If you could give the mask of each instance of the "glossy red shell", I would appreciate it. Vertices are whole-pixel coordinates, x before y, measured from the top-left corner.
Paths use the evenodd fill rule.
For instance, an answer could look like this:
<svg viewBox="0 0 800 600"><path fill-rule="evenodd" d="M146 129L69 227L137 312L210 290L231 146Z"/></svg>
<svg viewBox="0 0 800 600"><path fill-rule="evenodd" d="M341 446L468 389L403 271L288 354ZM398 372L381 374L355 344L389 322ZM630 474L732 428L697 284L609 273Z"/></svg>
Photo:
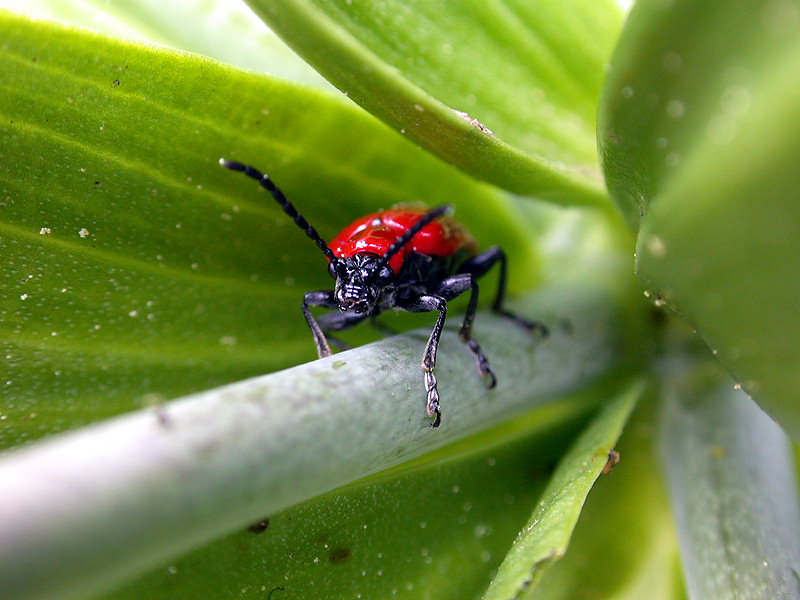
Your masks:
<svg viewBox="0 0 800 600"><path fill-rule="evenodd" d="M370 214L355 221L339 233L329 244L334 255L340 258L345 258L364 253L383 255L393 243L429 210L425 206L413 207L399 207ZM449 256L464 248L471 255L475 253L477 245L474 239L462 225L450 217L443 216L430 223L417 233L408 244L390 259L389 264L395 274L399 272L406 256L413 252L442 257Z"/></svg>

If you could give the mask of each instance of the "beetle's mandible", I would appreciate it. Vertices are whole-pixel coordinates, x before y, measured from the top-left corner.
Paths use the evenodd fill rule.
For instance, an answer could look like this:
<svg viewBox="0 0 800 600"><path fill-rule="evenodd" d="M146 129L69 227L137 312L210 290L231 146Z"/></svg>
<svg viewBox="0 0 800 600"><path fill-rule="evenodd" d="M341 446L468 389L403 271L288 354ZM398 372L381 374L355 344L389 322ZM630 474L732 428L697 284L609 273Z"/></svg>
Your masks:
<svg viewBox="0 0 800 600"><path fill-rule="evenodd" d="M298 212L267 175L248 165L220 158L220 165L255 179L269 192L284 211L317 245L329 260L329 273L335 281L334 289L306 293L302 302L302 310L312 334L320 358L332 355L328 339L339 345L344 344L324 332L343 330L388 309L422 312L438 311L439 315L426 346L422 361L427 399L427 414L434 418L431 427L438 427L442 421L435 369L438 344L447 314L447 302L470 290L469 302L458 334L475 357L479 374L489 377L489 388L494 388L497 380L481 347L470 335L477 307L479 288L476 280L482 276L497 262L500 266L499 283L492 310L531 332L537 331L544 337L549 332L543 324L520 317L503 308L506 283L507 263L504 251L496 246L478 255L476 242L465 229L448 215L451 207L444 205L428 210L415 207L397 208L378 212L356 220L328 244ZM339 310L316 319L309 310L309 305Z"/></svg>

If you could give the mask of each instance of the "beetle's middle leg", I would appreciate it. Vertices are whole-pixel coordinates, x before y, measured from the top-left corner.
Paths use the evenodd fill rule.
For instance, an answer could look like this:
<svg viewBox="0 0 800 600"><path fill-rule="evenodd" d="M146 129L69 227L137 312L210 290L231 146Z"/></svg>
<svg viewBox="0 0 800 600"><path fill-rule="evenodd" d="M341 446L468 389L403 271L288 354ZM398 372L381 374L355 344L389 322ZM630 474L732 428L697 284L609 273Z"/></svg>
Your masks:
<svg viewBox="0 0 800 600"><path fill-rule="evenodd" d="M492 311L511 320L518 325L530 331L537 331L544 337L548 336L549 330L543 323L526 319L504 308L507 273L507 259L503 250L497 245L488 250L465 261L459 269L459 273L470 273L475 280L481 277L496 263L500 263L500 274L497 293L492 306Z"/></svg>

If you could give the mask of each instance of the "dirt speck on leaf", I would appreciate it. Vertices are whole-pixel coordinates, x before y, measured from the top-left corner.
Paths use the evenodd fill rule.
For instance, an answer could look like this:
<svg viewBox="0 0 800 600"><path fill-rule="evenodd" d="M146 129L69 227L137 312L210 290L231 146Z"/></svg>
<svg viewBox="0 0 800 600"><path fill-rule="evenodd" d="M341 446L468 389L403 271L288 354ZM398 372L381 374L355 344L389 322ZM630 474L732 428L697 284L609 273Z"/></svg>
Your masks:
<svg viewBox="0 0 800 600"><path fill-rule="evenodd" d="M456 114L460 117L467 122L490 136L494 137L492 130L491 130L476 119L470 117L470 116L467 112L461 111L454 109L450 109Z"/></svg>
<svg viewBox="0 0 800 600"><path fill-rule="evenodd" d="M329 555L329 559L332 564L341 564L349 558L350 554L350 550L345 547L339 547L332 549Z"/></svg>

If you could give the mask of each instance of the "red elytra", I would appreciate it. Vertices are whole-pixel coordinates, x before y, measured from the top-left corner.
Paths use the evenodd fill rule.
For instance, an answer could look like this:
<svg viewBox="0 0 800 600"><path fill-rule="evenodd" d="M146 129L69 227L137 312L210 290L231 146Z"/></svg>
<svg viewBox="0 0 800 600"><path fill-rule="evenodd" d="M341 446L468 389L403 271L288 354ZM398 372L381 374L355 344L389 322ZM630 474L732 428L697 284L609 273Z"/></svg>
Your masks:
<svg viewBox="0 0 800 600"><path fill-rule="evenodd" d="M345 258L364 253L372 253L380 256L386 253L390 246L429 210L425 206L399 207L370 214L358 219L344 229L328 245L336 257ZM390 259L389 264L394 273L398 274L407 255L413 252L440 257L450 256L464 248L470 257L477 252L477 243L464 226L448 216L443 216L430 223L422 229L398 252Z"/></svg>

